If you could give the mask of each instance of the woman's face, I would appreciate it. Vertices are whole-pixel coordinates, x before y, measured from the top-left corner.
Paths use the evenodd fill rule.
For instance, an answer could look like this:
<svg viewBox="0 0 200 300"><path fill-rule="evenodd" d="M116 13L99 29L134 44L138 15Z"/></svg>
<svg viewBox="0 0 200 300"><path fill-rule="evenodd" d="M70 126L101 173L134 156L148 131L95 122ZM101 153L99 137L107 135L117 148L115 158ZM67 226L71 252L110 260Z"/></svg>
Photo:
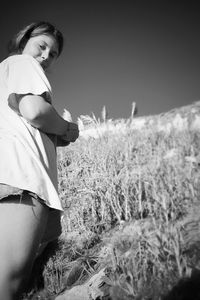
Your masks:
<svg viewBox="0 0 200 300"><path fill-rule="evenodd" d="M22 54L28 54L35 58L40 64L45 71L47 70L56 59L58 56L58 46L56 41L53 36L44 34L40 34L42 35L35 36L30 38L26 44L22 52Z"/></svg>

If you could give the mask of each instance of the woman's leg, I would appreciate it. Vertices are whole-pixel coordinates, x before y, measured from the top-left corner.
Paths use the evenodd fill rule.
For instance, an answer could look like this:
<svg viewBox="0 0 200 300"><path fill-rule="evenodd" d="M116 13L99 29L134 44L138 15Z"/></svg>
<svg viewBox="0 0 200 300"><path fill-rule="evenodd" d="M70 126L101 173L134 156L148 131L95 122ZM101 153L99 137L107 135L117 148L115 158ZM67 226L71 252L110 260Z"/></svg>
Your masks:
<svg viewBox="0 0 200 300"><path fill-rule="evenodd" d="M20 295L23 291L30 276L31 270L38 248L43 236L47 222L49 210L47 206L45 206L28 194L27 194L22 197L16 196L11 196L5 200L0 201L0 299L5 300L18 300Z"/></svg>

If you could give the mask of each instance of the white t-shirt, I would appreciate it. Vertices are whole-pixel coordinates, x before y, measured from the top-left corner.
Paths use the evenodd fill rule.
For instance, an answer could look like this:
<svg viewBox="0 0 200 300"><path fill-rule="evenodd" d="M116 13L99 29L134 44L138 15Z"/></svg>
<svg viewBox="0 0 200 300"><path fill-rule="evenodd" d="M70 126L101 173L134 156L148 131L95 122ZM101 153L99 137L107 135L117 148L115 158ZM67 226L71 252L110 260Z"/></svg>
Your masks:
<svg viewBox="0 0 200 300"><path fill-rule="evenodd" d="M51 103L52 99L51 87L45 74L39 63L32 57L26 54L20 55L13 55L4 60L0 65L0 183L7 184L21 189L28 190L36 194L45 201L46 205L55 209L62 210L61 202L58 195L57 186L57 166L55 141L56 137L52 135L48 135L33 127L21 116L18 107L18 102L19 96L28 94L39 95L43 95L47 102Z"/></svg>

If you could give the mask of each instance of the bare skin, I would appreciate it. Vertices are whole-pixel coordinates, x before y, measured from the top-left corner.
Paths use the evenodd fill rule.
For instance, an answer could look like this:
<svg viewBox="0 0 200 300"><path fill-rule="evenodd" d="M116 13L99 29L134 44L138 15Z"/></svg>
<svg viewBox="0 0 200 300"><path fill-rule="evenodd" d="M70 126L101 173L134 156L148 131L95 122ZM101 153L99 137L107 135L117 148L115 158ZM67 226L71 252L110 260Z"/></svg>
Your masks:
<svg viewBox="0 0 200 300"><path fill-rule="evenodd" d="M37 128L43 132L57 135L60 140L71 142L75 142L79 135L79 132L77 124L70 122L66 121L59 115L51 104L45 101L45 100L42 96L30 95L26 95L21 98L19 104L19 109L21 114L32 126ZM37 103L37 105L34 104Z"/></svg>
<svg viewBox="0 0 200 300"><path fill-rule="evenodd" d="M5 246L0 248L0 299L9 300L17 300L20 294L22 293L30 274L35 257L44 234L48 218L49 208L27 194L20 200L19 196L11 196L7 199L0 202L0 226L5 229L0 231L0 244Z"/></svg>

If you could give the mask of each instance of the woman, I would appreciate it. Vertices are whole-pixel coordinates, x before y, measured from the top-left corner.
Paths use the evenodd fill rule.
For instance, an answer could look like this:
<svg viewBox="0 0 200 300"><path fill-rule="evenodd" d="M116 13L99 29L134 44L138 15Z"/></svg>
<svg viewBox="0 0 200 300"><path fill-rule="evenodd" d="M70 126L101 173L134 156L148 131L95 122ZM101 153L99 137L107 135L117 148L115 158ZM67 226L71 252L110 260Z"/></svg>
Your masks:
<svg viewBox="0 0 200 300"><path fill-rule="evenodd" d="M52 104L52 96L51 87L45 73L61 54L63 46L63 36L52 24L45 22L31 23L19 32L9 43L9 56L0 65L0 246L0 299L9 300L18 299L24 289L40 245L45 244L59 235L61 230L60 223L60 214L62 210L62 206L58 196L57 185L56 146L65 146L77 139L79 134L77 125L66 121L58 114Z"/></svg>

